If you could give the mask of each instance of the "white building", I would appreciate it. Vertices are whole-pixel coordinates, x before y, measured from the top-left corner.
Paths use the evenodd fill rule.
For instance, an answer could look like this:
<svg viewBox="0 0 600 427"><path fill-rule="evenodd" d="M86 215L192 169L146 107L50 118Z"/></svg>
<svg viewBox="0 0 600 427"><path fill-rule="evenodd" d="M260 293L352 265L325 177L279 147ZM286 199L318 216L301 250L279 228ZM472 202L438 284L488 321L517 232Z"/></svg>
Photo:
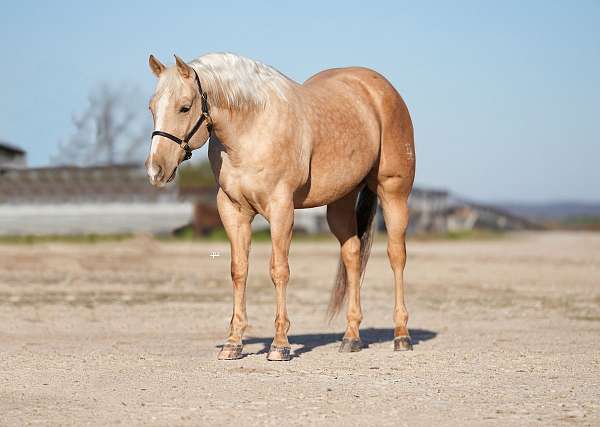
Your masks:
<svg viewBox="0 0 600 427"><path fill-rule="evenodd" d="M141 165L120 165L100 167L55 167L24 169L4 169L0 178L0 235L54 235L156 233L170 233L175 229L189 224L192 218L193 202L179 199L176 184L160 190L151 186Z"/></svg>

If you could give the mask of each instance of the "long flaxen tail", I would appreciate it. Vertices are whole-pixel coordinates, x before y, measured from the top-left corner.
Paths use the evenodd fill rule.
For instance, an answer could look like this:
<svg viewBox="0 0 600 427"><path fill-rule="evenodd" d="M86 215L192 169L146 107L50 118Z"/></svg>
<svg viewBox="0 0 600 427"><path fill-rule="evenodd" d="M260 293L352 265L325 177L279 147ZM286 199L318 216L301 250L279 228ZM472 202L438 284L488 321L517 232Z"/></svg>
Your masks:
<svg viewBox="0 0 600 427"><path fill-rule="evenodd" d="M377 195L366 186L360 191L356 207L357 235L360 240L361 245L360 250L360 279L362 283L366 266L371 250L374 231L374 220L377 204ZM340 257L338 269L328 309L329 318L332 319L338 314L345 299L347 288L347 278L346 269Z"/></svg>

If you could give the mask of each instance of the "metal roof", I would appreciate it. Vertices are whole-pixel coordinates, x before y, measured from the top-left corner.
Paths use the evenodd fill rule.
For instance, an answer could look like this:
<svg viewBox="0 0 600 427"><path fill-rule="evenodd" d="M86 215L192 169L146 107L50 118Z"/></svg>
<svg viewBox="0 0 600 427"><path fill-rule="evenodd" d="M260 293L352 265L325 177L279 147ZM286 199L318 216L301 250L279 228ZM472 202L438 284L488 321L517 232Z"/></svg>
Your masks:
<svg viewBox="0 0 600 427"><path fill-rule="evenodd" d="M150 185L144 169L142 165L126 165L88 167L46 167L27 169L12 169L3 171L0 181L0 205L6 204L81 203L87 202L94 203L102 202L106 203L142 201L151 202L174 200L178 199L178 192L177 185L173 184L164 189L158 189Z"/></svg>
<svg viewBox="0 0 600 427"><path fill-rule="evenodd" d="M26 153L24 150L14 145L7 143L3 141L0 141L0 150L6 151L18 154L25 155Z"/></svg>

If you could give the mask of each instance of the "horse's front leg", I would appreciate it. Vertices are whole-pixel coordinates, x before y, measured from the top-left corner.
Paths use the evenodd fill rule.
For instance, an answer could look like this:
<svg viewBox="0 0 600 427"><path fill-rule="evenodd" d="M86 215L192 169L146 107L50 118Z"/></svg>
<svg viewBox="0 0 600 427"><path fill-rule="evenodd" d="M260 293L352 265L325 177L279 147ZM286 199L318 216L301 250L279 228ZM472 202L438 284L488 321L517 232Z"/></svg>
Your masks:
<svg viewBox="0 0 600 427"><path fill-rule="evenodd" d="M251 238L251 222L255 214L235 205L223 191L219 190L217 197L218 210L223 224L231 244L231 274L233 285L233 314L230 322L229 335L217 358L221 360L230 360L242 358L242 338L247 325L246 303L245 294L248 269L248 260Z"/></svg>
<svg viewBox="0 0 600 427"><path fill-rule="evenodd" d="M273 203L269 208L269 219L271 231L272 251L270 266L271 277L276 291L276 304L275 335L267 359L273 361L286 361L291 359L291 348L288 341L287 335L290 325L287 313L286 302L286 289L289 278L289 269L288 258L293 226L294 216L294 209L291 194L289 198L284 198L286 202L277 204Z"/></svg>

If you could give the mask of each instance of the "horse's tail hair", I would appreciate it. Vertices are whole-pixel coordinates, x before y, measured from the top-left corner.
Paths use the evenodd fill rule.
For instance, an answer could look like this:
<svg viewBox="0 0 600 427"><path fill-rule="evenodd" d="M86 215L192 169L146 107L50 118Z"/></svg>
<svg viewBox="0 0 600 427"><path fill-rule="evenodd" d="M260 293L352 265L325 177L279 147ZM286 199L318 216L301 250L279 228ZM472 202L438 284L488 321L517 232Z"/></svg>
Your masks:
<svg viewBox="0 0 600 427"><path fill-rule="evenodd" d="M377 195L366 186L359 193L356 209L357 231L357 235L360 240L360 281L362 282L366 266L371 250L375 226L373 226L377 205ZM347 284L347 276L346 269L340 256L337 273L331 295L328 311L329 319L332 320L339 312L342 304L346 298Z"/></svg>

